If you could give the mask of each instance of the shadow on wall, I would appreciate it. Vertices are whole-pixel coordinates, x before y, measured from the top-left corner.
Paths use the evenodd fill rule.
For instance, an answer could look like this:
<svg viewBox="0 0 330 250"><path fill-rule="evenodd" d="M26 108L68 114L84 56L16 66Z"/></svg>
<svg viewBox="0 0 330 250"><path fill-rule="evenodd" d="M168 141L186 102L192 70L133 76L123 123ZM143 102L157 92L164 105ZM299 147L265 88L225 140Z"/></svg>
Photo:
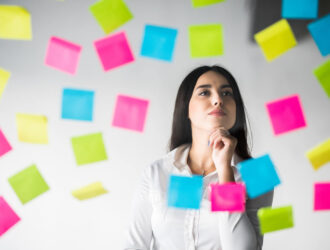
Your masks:
<svg viewBox="0 0 330 250"><path fill-rule="evenodd" d="M282 19L282 0L248 0L249 7L250 7L253 19L251 23L249 39L255 43L254 34L264 29L274 23ZM315 21L315 19L287 19L291 27L298 42L310 36L307 27L308 23ZM330 0L319 0L318 16L317 19L321 18L330 12Z"/></svg>

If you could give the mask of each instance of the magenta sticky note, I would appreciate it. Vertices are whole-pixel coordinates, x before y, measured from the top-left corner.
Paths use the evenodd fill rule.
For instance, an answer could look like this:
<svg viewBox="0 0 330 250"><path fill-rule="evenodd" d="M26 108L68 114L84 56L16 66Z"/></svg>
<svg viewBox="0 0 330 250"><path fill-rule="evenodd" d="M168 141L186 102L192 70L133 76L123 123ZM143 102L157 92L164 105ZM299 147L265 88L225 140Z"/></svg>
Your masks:
<svg viewBox="0 0 330 250"><path fill-rule="evenodd" d="M7 140L1 129L0 130L0 157L10 151L12 148L8 141Z"/></svg>
<svg viewBox="0 0 330 250"><path fill-rule="evenodd" d="M244 212L245 208L245 188L244 184L240 183L233 183L219 184L213 183L215 184L210 184L210 193L211 207L211 211L215 212L216 211Z"/></svg>
<svg viewBox="0 0 330 250"><path fill-rule="evenodd" d="M122 95L118 95L117 97L114 114L112 124L112 126L120 127L123 128L143 132L147 113L149 102L148 100L138 98Z"/></svg>
<svg viewBox="0 0 330 250"><path fill-rule="evenodd" d="M315 183L314 186L314 210L330 210L330 182L325 182L327 183Z"/></svg>
<svg viewBox="0 0 330 250"><path fill-rule="evenodd" d="M306 123L300 99L298 95L295 95L287 97L267 103L266 106L271 122L273 129L275 135L277 135L297 129L301 128L306 127Z"/></svg>
<svg viewBox="0 0 330 250"><path fill-rule="evenodd" d="M114 34L98 40L94 42L94 45L104 70L106 71L134 61L134 57L130 47L125 32L121 32Z"/></svg>
<svg viewBox="0 0 330 250"><path fill-rule="evenodd" d="M3 197L0 197L0 236L2 235L18 222L20 219L19 217L12 209L8 204Z"/></svg>
<svg viewBox="0 0 330 250"><path fill-rule="evenodd" d="M46 54L45 63L47 65L57 69L71 74L75 74L77 69L79 59L82 47L81 46L57 37L51 37L48 46Z"/></svg>

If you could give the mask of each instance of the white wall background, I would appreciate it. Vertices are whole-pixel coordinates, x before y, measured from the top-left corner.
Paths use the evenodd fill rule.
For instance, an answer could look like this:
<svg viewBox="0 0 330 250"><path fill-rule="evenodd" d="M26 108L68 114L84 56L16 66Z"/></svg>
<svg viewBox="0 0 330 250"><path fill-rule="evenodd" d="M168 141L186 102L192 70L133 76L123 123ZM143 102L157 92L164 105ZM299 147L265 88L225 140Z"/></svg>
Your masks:
<svg viewBox="0 0 330 250"><path fill-rule="evenodd" d="M290 249L311 250L329 250L330 212L313 212L313 182L330 180L330 164L315 172L304 155L306 151L329 137L329 100L312 73L313 69L324 61L311 37L271 63L267 63L258 47L248 39L251 18L249 0L228 0L223 3L197 9L192 9L190 0L125 0L135 17L116 31L126 30L136 61L108 72L103 71L92 42L105 36L88 9L95 0L1 0L1 4L15 4L24 6L32 15L33 41L0 40L0 67L13 73L0 102L0 126L14 149L0 159L0 192L22 220L0 238L0 250L49 250L66 249L89 250L121 249L124 229L127 222L132 196L143 169L154 160L166 153L176 92L184 76L194 68L203 64L220 64L229 69L237 79L247 107L253 134L253 156L270 153L283 183L275 191L274 206L293 205L295 224L294 228L266 234L264 250ZM276 137L273 134L264 104L269 101L293 94L300 94L308 126L302 129ZM197 59L190 59L188 40L188 24L222 23L224 30L225 55L216 57ZM144 134L112 127L111 123L116 95L121 93L151 100ZM178 34L173 62L169 63L139 56L145 23L178 28ZM83 46L77 73L73 76L44 65L45 53L49 38L55 35ZM94 122L61 120L61 96L63 87L70 87L95 90ZM23 206L7 181L9 177L29 166L35 163L50 187L49 191ZM102 131L109 160L77 167L70 142L70 137ZM49 123L49 145L37 145L18 142L15 120L15 112L47 115ZM77 200L71 196L71 191L95 181L101 181L109 193L83 202Z"/></svg>

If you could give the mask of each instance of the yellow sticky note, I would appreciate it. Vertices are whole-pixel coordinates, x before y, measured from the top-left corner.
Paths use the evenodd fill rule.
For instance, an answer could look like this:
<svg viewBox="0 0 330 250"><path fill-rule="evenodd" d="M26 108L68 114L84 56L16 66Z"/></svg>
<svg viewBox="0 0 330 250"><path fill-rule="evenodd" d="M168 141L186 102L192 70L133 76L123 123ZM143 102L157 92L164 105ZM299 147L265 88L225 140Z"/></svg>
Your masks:
<svg viewBox="0 0 330 250"><path fill-rule="evenodd" d="M13 39L32 40L31 21L30 13L24 8L20 6L8 5L0 5L0 38L5 39Z"/></svg>
<svg viewBox="0 0 330 250"><path fill-rule="evenodd" d="M306 153L306 157L308 158L312 165L315 170L318 170L320 167L328 162L330 162L330 139L327 140L310 150Z"/></svg>
<svg viewBox="0 0 330 250"><path fill-rule="evenodd" d="M17 113L16 116L16 122L19 140L23 142L42 144L47 144L48 142L48 133L47 126L48 122L46 117L42 115L36 115Z"/></svg>
<svg viewBox="0 0 330 250"><path fill-rule="evenodd" d="M3 92L7 84L8 80L10 76L10 72L7 71L1 68L0 69L0 99L1 97Z"/></svg>
<svg viewBox="0 0 330 250"><path fill-rule="evenodd" d="M78 199L81 200L83 200L95 197L99 195L107 193L108 191L104 189L101 182L95 182L79 189L72 191L72 195Z"/></svg>
<svg viewBox="0 0 330 250"><path fill-rule="evenodd" d="M256 41L260 46L267 61L269 62L273 60L292 48L297 44L296 40L289 24L286 19L282 19L263 30L255 34L254 37Z"/></svg>

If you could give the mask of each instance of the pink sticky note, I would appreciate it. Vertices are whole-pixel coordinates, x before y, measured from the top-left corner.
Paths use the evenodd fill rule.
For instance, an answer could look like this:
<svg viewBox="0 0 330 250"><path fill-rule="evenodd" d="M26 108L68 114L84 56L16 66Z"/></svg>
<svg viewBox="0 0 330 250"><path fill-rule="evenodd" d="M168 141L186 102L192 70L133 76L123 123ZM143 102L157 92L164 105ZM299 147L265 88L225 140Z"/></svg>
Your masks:
<svg viewBox="0 0 330 250"><path fill-rule="evenodd" d="M19 216L14 212L4 199L3 197L0 197L0 236L3 234L7 231L20 220Z"/></svg>
<svg viewBox="0 0 330 250"><path fill-rule="evenodd" d="M330 210L330 182L326 182L328 183L315 183L314 186L314 210Z"/></svg>
<svg viewBox="0 0 330 250"><path fill-rule="evenodd" d="M124 32L119 32L119 33L105 37L94 42L94 45L98 54L100 60L105 71L115 68L128 63L134 61L134 57L127 40L126 36Z"/></svg>
<svg viewBox="0 0 330 250"><path fill-rule="evenodd" d="M298 95L295 95L287 97L281 99L270 102L269 101L266 105L273 129L275 135L277 135L294 130L300 128L305 127L306 123L303 112L300 100Z"/></svg>
<svg viewBox="0 0 330 250"><path fill-rule="evenodd" d="M243 212L245 209L245 186L241 183L228 183L224 184L210 184L210 189L211 211L224 211L239 212Z"/></svg>
<svg viewBox="0 0 330 250"><path fill-rule="evenodd" d="M10 151L12 148L11 146L4 135L1 129L0 130L0 156L1 156Z"/></svg>
<svg viewBox="0 0 330 250"><path fill-rule="evenodd" d="M82 48L81 46L62 39L57 37L51 37L48 46L45 60L45 64L60 70L71 74L75 74L77 68L81 50Z"/></svg>
<svg viewBox="0 0 330 250"><path fill-rule="evenodd" d="M149 104L148 100L131 97L122 95L118 95L117 97L114 115L112 123L113 126L134 130L141 132L144 130L144 127L147 111Z"/></svg>

